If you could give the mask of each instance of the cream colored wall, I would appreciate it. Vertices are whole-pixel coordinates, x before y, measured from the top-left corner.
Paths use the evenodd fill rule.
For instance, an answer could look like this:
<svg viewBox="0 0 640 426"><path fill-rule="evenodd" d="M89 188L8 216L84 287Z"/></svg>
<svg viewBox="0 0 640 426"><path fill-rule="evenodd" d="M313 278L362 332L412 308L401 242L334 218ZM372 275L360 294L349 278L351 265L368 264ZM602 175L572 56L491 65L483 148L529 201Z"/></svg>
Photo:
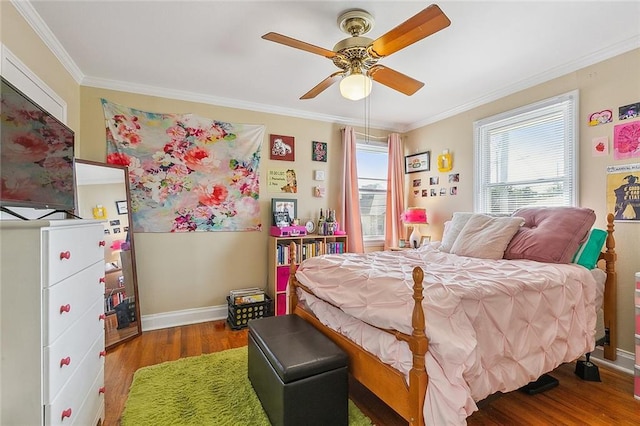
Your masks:
<svg viewBox="0 0 640 426"><path fill-rule="evenodd" d="M10 2L0 1L1 5L0 22L0 41L59 96L67 102L67 125L76 133L76 138L80 138L80 107L79 100L80 90L78 84L18 12Z"/></svg>
<svg viewBox="0 0 640 426"><path fill-rule="evenodd" d="M605 228L607 211L606 200L606 166L630 163L640 163L640 159L621 161L614 161L612 154L605 157L593 157L591 153L591 142L594 137L608 136L612 153L613 126L620 122L616 119L611 123L594 127L588 127L588 114L608 108L617 113L617 107L640 101L640 80L637 73L640 68L640 48L627 53L585 68L439 122L409 132L405 139L405 151L409 153L431 150L433 157L431 162L432 170L437 170L435 157L444 149L449 149L453 154L454 173L460 173L457 196L433 197L413 197L411 183L413 178L422 178L422 188L430 188L423 183L431 176L440 176L440 181L447 177L448 173L418 173L407 175L408 201L409 206L421 206L426 207L430 224L424 230L438 240L442 235L442 224L456 211L473 211L473 122L480 119L563 93L578 89L580 98L579 110L580 118L579 138L580 142L579 195L581 206L592 208L598 216L596 226ZM634 351L634 273L640 271L640 223L615 222L618 281L618 347L629 352Z"/></svg>
<svg viewBox="0 0 640 426"><path fill-rule="evenodd" d="M142 315L225 304L229 290L246 287L266 287L267 271L267 245L271 220L271 198L297 198L298 215L301 220L316 219L320 208L337 208L340 179L340 126L322 122L189 102L88 87L81 87L82 124L82 158L102 162L106 160L106 147L103 112L100 97L122 105L153 112L187 112L228 122L262 124L266 126L261 155L260 171L261 211L263 227L262 232L203 232L183 234L157 233L135 233L135 241L140 303ZM298 185L298 194L267 193L266 179L268 169L296 169ZM295 136L295 162L269 160L269 134ZM311 141L328 142L328 162L315 162L311 160ZM319 183L326 187L326 198L313 198L313 187ZM324 170L327 179L323 182L313 181L314 170Z"/></svg>

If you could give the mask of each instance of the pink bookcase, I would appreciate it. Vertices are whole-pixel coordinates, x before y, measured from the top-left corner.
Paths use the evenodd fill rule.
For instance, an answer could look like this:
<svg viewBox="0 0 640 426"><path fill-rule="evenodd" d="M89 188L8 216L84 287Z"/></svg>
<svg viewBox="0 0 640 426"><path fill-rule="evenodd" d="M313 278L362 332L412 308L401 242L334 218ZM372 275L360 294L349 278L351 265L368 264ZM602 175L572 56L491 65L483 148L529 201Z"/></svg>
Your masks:
<svg viewBox="0 0 640 426"><path fill-rule="evenodd" d="M347 235L333 235L329 236L310 234L292 237L283 237L269 236L268 263L268 293L274 301L274 315L284 315L290 313L288 302L288 284L290 272L290 243L295 241L297 248L296 258L298 263L308 258L326 254L334 254L346 252L347 240Z"/></svg>

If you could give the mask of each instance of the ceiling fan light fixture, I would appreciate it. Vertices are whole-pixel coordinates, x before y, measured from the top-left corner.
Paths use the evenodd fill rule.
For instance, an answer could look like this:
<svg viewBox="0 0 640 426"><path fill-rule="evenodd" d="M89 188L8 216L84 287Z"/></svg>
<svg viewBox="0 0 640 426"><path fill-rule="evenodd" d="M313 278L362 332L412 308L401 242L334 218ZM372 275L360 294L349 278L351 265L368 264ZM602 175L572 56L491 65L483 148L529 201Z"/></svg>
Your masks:
<svg viewBox="0 0 640 426"><path fill-rule="evenodd" d="M343 97L350 100L360 100L365 98L370 95L372 88L372 83L371 78L361 73L353 73L343 78L340 82L340 92Z"/></svg>

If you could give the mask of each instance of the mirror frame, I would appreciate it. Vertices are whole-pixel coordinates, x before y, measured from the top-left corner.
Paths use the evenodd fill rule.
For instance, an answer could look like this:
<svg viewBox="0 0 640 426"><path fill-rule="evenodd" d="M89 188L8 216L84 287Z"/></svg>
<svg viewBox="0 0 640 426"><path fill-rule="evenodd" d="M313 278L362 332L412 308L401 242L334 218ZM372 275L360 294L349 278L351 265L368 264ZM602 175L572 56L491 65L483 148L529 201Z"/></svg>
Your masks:
<svg viewBox="0 0 640 426"><path fill-rule="evenodd" d="M129 226L128 237L130 246L131 262L131 274L133 278L133 285L135 301L136 327L137 328L135 333L111 343L107 342L107 331L105 322L105 349L110 350L118 345L141 335L142 333L139 296L134 237L130 191L130 184L128 176L128 168L124 166L80 159L76 158L74 168L76 183L78 187L78 174L75 168L75 164L83 164L98 167L115 169L119 169L123 171L127 206L127 215ZM76 189L76 209L75 213L79 216L80 211L77 187Z"/></svg>

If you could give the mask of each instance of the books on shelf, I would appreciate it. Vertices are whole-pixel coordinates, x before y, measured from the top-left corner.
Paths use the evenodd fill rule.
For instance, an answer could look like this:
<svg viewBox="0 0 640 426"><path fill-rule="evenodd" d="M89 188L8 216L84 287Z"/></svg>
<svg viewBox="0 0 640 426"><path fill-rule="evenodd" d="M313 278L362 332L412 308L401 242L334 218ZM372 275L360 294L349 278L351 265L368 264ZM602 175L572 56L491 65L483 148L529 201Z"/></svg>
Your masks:
<svg viewBox="0 0 640 426"><path fill-rule="evenodd" d="M326 254L338 254L345 253L346 249L345 243L341 241L329 242L331 241L314 240L312 241L304 241L296 245L296 258L298 262L302 261L308 258ZM290 247L289 242L284 242L282 243L278 243L276 248L277 262L278 265L288 265L290 258Z"/></svg>
<svg viewBox="0 0 640 426"><path fill-rule="evenodd" d="M124 287L118 287L109 290L109 293L105 295L105 313L110 313L114 310L116 306L123 302L127 297Z"/></svg>
<svg viewBox="0 0 640 426"><path fill-rule="evenodd" d="M258 288L244 288L246 289L231 290L229 294L229 298L231 302L235 305L240 305L250 303L265 302L265 290Z"/></svg>

